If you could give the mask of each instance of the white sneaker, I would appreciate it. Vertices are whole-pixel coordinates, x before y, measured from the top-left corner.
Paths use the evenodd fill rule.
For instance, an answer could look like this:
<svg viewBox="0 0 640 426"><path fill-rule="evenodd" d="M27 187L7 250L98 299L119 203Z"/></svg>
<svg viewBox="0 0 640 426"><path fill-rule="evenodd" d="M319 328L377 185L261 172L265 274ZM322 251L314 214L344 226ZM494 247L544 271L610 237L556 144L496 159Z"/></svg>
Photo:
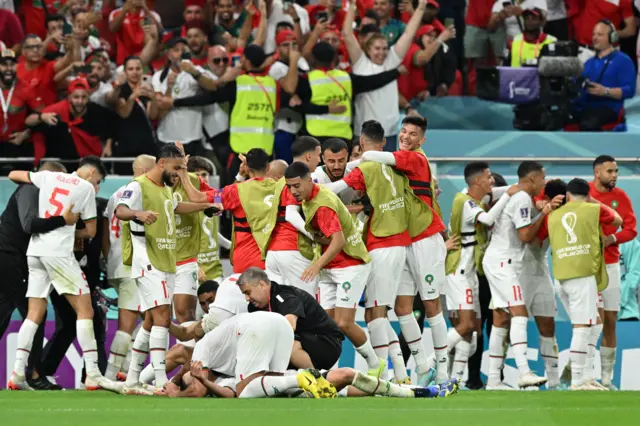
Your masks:
<svg viewBox="0 0 640 426"><path fill-rule="evenodd" d="M13 374L10 379L7 385L7 389L15 391L18 390L28 390L33 391L34 389L30 387L26 381L25 376L20 376Z"/></svg>
<svg viewBox="0 0 640 426"><path fill-rule="evenodd" d="M109 391L116 393L120 393L124 385L124 382L119 382L110 380L103 377L100 379L96 381L98 382L96 382L100 388Z"/></svg>
<svg viewBox="0 0 640 426"><path fill-rule="evenodd" d="M602 391L609 391L610 389L604 386L598 382L594 379L588 379L584 381L584 383L590 386L595 390Z"/></svg>
<svg viewBox="0 0 640 426"><path fill-rule="evenodd" d="M133 386L128 386L124 384L119 392L124 395L142 395L149 396L154 395L154 391L145 388L142 384L139 383Z"/></svg>
<svg viewBox="0 0 640 426"><path fill-rule="evenodd" d="M487 384L485 389L488 391L513 391L517 390L515 389L510 386L509 386L503 382L501 382L495 385L491 385Z"/></svg>
<svg viewBox="0 0 640 426"><path fill-rule="evenodd" d="M543 377L538 376L531 372L521 376L518 380L518 387L523 388L534 386L540 386L546 383L548 379Z"/></svg>

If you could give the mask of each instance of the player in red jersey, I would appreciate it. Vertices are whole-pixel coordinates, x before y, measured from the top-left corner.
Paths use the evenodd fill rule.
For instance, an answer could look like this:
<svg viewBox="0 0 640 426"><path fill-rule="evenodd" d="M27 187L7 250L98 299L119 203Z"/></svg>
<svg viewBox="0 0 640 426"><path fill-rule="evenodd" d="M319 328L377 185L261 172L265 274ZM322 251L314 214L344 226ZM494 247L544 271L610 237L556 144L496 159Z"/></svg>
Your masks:
<svg viewBox="0 0 640 426"><path fill-rule="evenodd" d="M197 190L191 183L185 170L181 172L180 176L183 185L192 202L211 202L207 200L221 201L224 209L232 211L234 222L234 235L232 249L232 261L234 273L241 273L248 268L253 266L264 269L265 265L260 247L255 237L255 233L260 234L262 230L261 224L271 207L268 196L272 196L275 183L272 179L265 179L268 170L269 156L263 149L255 148L247 152L245 160L241 166L240 171L250 177L247 181L226 186L220 190L211 189L203 191ZM250 196L247 192L251 192Z"/></svg>
<svg viewBox="0 0 640 426"><path fill-rule="evenodd" d="M412 242L408 249L404 276L396 298L395 309L402 331L415 359L419 384L431 378L429 364L421 339L420 330L413 314L413 302L416 292L419 292L424 304L429 325L431 329L437 369L436 383L445 383L448 379L448 349L447 328L440 305L440 293L445 281L445 269L446 249L445 242L441 234L446 229L441 217L441 212L434 193L434 184L429 161L421 147L426 139L427 120L421 117L409 116L403 119L399 140L399 151L391 153L369 151L364 153L362 157L363 161L374 161L394 166L408 177L409 183L415 194L431 209L432 221L423 232L412 238ZM450 342L453 346L458 342Z"/></svg>
<svg viewBox="0 0 640 426"><path fill-rule="evenodd" d="M618 227L611 225L603 225L603 232L605 236L605 250L604 254L607 272L609 277L609 285L602 293L603 309L599 309L604 326L600 352L602 369L601 376L603 385L610 388L616 357L616 328L617 314L620 309L621 293L621 277L619 260L620 256L619 245L635 238L637 234L636 225L636 219L630 199L622 189L616 187L618 172L618 166L614 158L608 155L600 155L593 161L594 179L590 184L589 196L612 208L623 218L622 229L618 231Z"/></svg>

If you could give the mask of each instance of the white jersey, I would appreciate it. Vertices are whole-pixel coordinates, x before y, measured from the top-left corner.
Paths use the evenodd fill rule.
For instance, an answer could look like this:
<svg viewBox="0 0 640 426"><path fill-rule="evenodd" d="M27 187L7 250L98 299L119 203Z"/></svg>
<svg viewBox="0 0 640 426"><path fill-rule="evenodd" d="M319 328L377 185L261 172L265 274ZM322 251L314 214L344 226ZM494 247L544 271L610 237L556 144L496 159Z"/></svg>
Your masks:
<svg viewBox="0 0 640 426"><path fill-rule="evenodd" d="M71 174L46 171L41 171L34 173L29 173L30 180L39 190L39 197L38 218L48 218L54 216L60 216L69 206L73 205L72 212L80 214L80 218L85 222L96 219L96 211L95 190L92 184L78 177L75 173ZM51 257L71 257L73 253L76 225L68 225L46 233L32 235L26 256Z"/></svg>
<svg viewBox="0 0 640 426"><path fill-rule="evenodd" d="M216 298L209 308L216 308L221 309L235 315L248 312L248 304L237 283L238 279L241 274L233 274L222 281L216 293Z"/></svg>
<svg viewBox="0 0 640 426"><path fill-rule="evenodd" d="M311 174L312 179L315 183L322 184L328 184L334 181L331 178L325 170L325 166L320 166L322 167L317 167L315 171ZM354 200L358 199L357 193L353 189L349 187L343 191L338 195L345 205L352 204ZM346 176L360 163L355 161L353 162L347 163L344 174Z"/></svg>
<svg viewBox="0 0 640 426"><path fill-rule="evenodd" d="M538 239L534 239L531 243L526 245L526 247L523 259L523 267L526 274L538 277L548 275L550 275L548 263L547 254L550 244L549 239L548 238L540 243ZM531 214L534 218L540 213L534 206ZM542 217L537 220L545 220Z"/></svg>
<svg viewBox="0 0 640 426"><path fill-rule="evenodd" d="M192 357L192 361L201 361L206 368L217 373L230 377L235 377L235 373L237 354L237 342L238 344L237 332L238 320L241 316L234 316L222 322L217 328L208 333L200 340L195 345Z"/></svg>
<svg viewBox="0 0 640 426"><path fill-rule="evenodd" d="M110 198L104 212L103 217L108 221L109 227L109 237L110 247L107 259L107 279L127 278L131 276L131 267L124 265L122 259L121 221L116 217L115 212L117 204L123 193L126 185L118 189Z"/></svg>
<svg viewBox="0 0 640 426"><path fill-rule="evenodd" d="M485 213L484 209L483 209L472 200L467 200L463 206L461 232L461 252L460 259L457 270L463 270L467 273L470 273L476 270L474 250L474 246L472 245L465 246L465 244L469 244L477 240L475 235L464 235L473 233L476 231L475 226L477 218L481 213ZM451 225L449 225L449 229L451 229Z"/></svg>
<svg viewBox="0 0 640 426"><path fill-rule="evenodd" d="M147 254L146 239L141 237L131 236L133 253L130 278L137 278L142 275L142 271L146 269L151 263ZM142 188L139 182L134 180L126 185L116 205L125 205L130 209L136 211L143 211L143 205ZM144 225L129 221L131 231L138 232L144 232ZM173 210L177 205L177 200L173 198ZM158 212L162 214L165 212Z"/></svg>
<svg viewBox="0 0 640 426"><path fill-rule="evenodd" d="M532 224L531 216L533 208L533 204L531 196L524 191L520 191L511 197L504 209L498 217L494 225L491 238L485 257L489 257L495 259L512 259L516 261L522 261L526 245L518 238L518 230Z"/></svg>

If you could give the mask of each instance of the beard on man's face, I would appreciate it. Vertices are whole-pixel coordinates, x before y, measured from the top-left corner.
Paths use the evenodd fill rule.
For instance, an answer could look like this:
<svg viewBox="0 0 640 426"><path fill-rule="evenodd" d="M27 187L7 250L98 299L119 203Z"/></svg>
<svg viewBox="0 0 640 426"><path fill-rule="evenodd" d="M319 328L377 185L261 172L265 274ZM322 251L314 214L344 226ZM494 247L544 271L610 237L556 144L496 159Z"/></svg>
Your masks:
<svg viewBox="0 0 640 426"><path fill-rule="evenodd" d="M167 186L173 186L174 184L174 177L177 175L170 173L166 172L168 171L163 171L162 173L162 177L163 183Z"/></svg>
<svg viewBox="0 0 640 426"><path fill-rule="evenodd" d="M4 71L0 76L1 80L4 85L9 86L15 81L16 73L11 71Z"/></svg>

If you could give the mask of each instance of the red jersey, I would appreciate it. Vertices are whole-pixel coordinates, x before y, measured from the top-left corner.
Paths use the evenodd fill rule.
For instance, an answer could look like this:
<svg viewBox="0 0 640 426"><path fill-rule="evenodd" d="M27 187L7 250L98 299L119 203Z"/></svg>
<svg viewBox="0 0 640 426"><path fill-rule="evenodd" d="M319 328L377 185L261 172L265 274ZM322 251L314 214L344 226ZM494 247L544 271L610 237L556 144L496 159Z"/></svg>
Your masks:
<svg viewBox="0 0 640 426"><path fill-rule="evenodd" d="M258 267L264 270L265 264L261 257L261 252L252 234L246 218L246 214L241 203L237 187L243 183L228 185L219 191L214 190L206 191L207 198L209 202L214 202L215 196L220 196L225 210L231 211L233 216L234 224L235 244L232 259L234 273L241 273L250 267ZM262 180L260 177L255 180Z"/></svg>
<svg viewBox="0 0 640 426"><path fill-rule="evenodd" d="M327 207L321 207L317 209L311 223L314 228L320 230L325 237L328 238L335 233L342 231L342 228L338 216L334 211ZM364 263L362 260L354 258L342 251L324 267L327 269L336 269L359 265ZM315 197L319 191L319 186L316 184L312 190L311 199ZM322 246L323 254L326 249L326 246Z"/></svg>
<svg viewBox="0 0 640 426"><path fill-rule="evenodd" d="M615 27L619 29L624 19L634 16L632 0L620 0L616 1L608 0L589 0L588 7L583 8L575 23L575 39L581 44L591 46L593 30L598 21L605 19L610 20Z"/></svg>
<svg viewBox="0 0 640 426"><path fill-rule="evenodd" d="M394 247L405 247L411 244L411 239L407 230L401 233L386 237L377 237L373 235L369 226L367 226L367 233L365 241L368 252L376 249ZM366 188L364 176L362 172L359 168L354 168L348 175L343 178L344 182L356 191L361 191L366 192L367 188ZM373 211L371 217L372 221L377 209L374 205Z"/></svg>
<svg viewBox="0 0 640 426"><path fill-rule="evenodd" d="M268 248L268 251L298 251L298 230L285 219L286 209L287 205L295 205L299 204L291 194L288 188L285 186L282 191L279 202L277 222L272 233Z"/></svg>
<svg viewBox="0 0 640 426"><path fill-rule="evenodd" d="M617 211L623 220L622 229L617 233L617 227L610 225L602 225L604 235L614 235L616 239L616 243L605 247L605 263L608 264L618 263L620 258L619 245L633 239L637 236L636 223L636 219L631 202L626 193L621 188L614 188L610 191L604 192L600 192L594 187L594 182L589 182L590 190L589 195L593 198Z"/></svg>
<svg viewBox="0 0 640 426"><path fill-rule="evenodd" d="M469 0L465 21L466 25L486 29L491 18L492 14L492 10L495 0Z"/></svg>
<svg viewBox="0 0 640 426"><path fill-rule="evenodd" d="M396 161L396 169L406 174L411 187L419 198L423 200L431 209L433 217L432 222L423 233L413 238L412 242L418 241L444 231L446 228L442 219L433 209L433 202L432 197L436 194L428 195L421 192L428 188L432 178L429 163L426 157L420 153L415 151L397 151L393 153Z"/></svg>
<svg viewBox="0 0 640 426"><path fill-rule="evenodd" d="M24 17L25 27L26 34L35 34L44 40L46 38L47 32L45 23L46 21L46 15L52 15L57 14L60 9L64 6L67 0L24 0L22 3L22 13ZM47 8L46 13L44 8Z"/></svg>
<svg viewBox="0 0 640 426"><path fill-rule="evenodd" d="M408 74L399 76L398 80L398 88L400 93L408 100L415 98L419 93L428 89L428 85L424 75L424 67L415 66L414 57L421 49L416 43L412 43L407 53L403 59L402 63L408 71Z"/></svg>
<svg viewBox="0 0 640 426"><path fill-rule="evenodd" d="M141 8L138 14L128 12L120 28L115 37L116 45L116 63L122 66L126 57L132 55L139 55L144 46L144 32L142 26L146 17L146 12ZM116 17L122 13L122 8L112 11L109 17L109 22L113 21ZM159 15L152 11L151 14L160 22Z"/></svg>
<svg viewBox="0 0 640 426"><path fill-rule="evenodd" d="M34 68L28 68L26 61L22 56L17 65L16 72L18 81L28 88L33 93L37 94L36 101L41 102L45 105L50 105L56 102L57 98L57 87L54 78L56 73L55 68L55 61L49 61L44 59Z"/></svg>
<svg viewBox="0 0 640 426"><path fill-rule="evenodd" d="M37 111L43 108L43 104L37 101L34 93L23 85L17 82L14 90L7 113L8 121L6 131L3 131L5 125L4 114L0 114L0 141L6 142L12 133L26 130L25 120L29 111ZM0 89L6 102L8 100L10 89Z"/></svg>

